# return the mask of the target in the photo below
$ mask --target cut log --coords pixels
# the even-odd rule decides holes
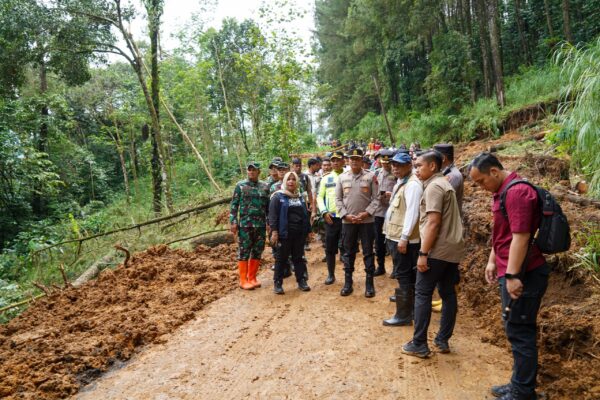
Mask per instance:
[[[190,241],[194,248],[203,245],[210,247],[215,247],[221,244],[231,244],[235,242],[234,235],[230,231],[217,232],[202,236]]]
[[[101,269],[111,264],[116,254],[115,251],[111,251],[106,255],[92,264],[89,268],[72,283],[72,286],[76,287],[80,287],[85,283],[94,278],[98,275]]]

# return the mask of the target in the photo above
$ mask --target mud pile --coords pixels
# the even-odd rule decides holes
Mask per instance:
[[[539,325],[538,340],[540,355],[540,370],[539,377],[540,389],[545,392],[553,399],[596,399],[600,397],[600,289],[580,271],[574,271],[569,268],[574,262],[573,254],[583,243],[582,238],[574,241],[570,253],[546,257],[553,269],[538,321]],[[481,190],[468,179],[465,183],[465,199],[464,210],[468,240],[467,257],[461,266],[463,278],[460,295],[462,304],[473,313],[478,323],[482,341],[509,348],[501,322],[500,298],[497,287],[486,283],[483,274],[489,255],[492,220],[491,211],[491,195]],[[505,167],[537,183],[549,188],[568,177],[568,163],[562,160],[546,156],[527,155],[519,157],[500,157]],[[577,233],[583,230],[586,224],[600,225],[600,210],[593,207],[582,207],[564,200],[561,205],[570,222],[573,235],[577,238]],[[472,158],[474,151],[484,150],[471,146],[469,154],[463,154],[464,158]]]
[[[79,388],[94,379],[113,364],[129,359],[138,347],[146,344],[164,342],[167,334],[194,317],[194,313],[236,287],[235,246],[222,245],[215,248],[199,247],[194,251],[172,250],[163,244],[134,255],[125,268],[122,264],[114,270],[104,270],[97,279],[77,289],[71,288],[56,292],[33,303],[26,312],[0,328],[0,398],[49,399],[65,398],[77,392]]]

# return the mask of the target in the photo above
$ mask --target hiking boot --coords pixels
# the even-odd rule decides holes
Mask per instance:
[[[434,342],[435,347],[436,347],[439,352],[440,353],[445,354],[450,353],[450,348],[448,342],[446,341],[435,339]]]
[[[502,400],[536,400],[539,398],[538,397],[535,392],[531,394],[528,395],[520,394],[513,389],[512,390],[512,386],[510,391],[497,399]]]
[[[274,288],[273,290],[275,294],[282,295],[284,294],[284,290],[282,286],[282,281],[275,281],[274,284]]]
[[[373,276],[371,276],[367,275],[366,279],[365,288],[365,297],[370,298],[371,298],[375,296],[375,290],[373,280]]]
[[[500,397],[508,393],[510,393],[512,386],[509,382],[508,384],[493,386],[491,388],[491,394],[495,397]]]
[[[431,352],[427,345],[428,344],[416,345],[412,340],[402,346],[401,351],[403,353],[411,356],[415,356],[421,358],[428,358],[431,354]]]
[[[311,289],[308,285],[305,279],[302,279],[302,280],[298,282],[298,289],[302,291],[310,291]]]

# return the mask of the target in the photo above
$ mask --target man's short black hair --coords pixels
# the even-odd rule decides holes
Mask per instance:
[[[301,165],[302,163],[301,159],[297,157],[296,157],[292,159],[292,164]]]
[[[477,168],[481,173],[485,174],[489,174],[490,168],[495,167],[500,170],[504,170],[503,166],[496,156],[489,152],[483,152],[476,156],[471,163],[470,168]]]
[[[441,153],[435,150],[428,150],[419,155],[419,157],[423,158],[424,161],[428,163],[434,162],[436,164],[437,170],[437,171],[441,171],[443,161],[443,157]]]
[[[314,165],[316,165],[320,163],[320,161],[314,158],[310,158],[307,163],[307,166],[310,167]]]

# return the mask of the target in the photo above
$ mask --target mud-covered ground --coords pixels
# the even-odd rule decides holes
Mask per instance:
[[[362,263],[357,259],[357,283],[354,295],[344,299],[339,296],[340,280],[333,286],[322,285],[325,271],[320,248],[315,242],[309,255],[312,293],[297,292],[291,279],[285,280],[286,296],[274,296],[271,292],[271,271],[263,271],[264,288],[258,291],[229,293],[237,286],[235,246],[202,247],[194,251],[172,250],[162,245],[134,255],[127,266],[102,272],[99,278],[78,289],[68,288],[34,302],[26,312],[0,328],[0,397],[31,399],[60,399],[80,392],[82,398],[297,398],[315,398],[474,399],[485,398],[489,386],[509,379],[511,355],[501,326],[498,290],[484,282],[483,271],[488,258],[491,226],[490,196],[466,180],[464,207],[469,250],[462,265],[461,307],[451,356],[437,354],[430,360],[420,361],[400,355],[399,346],[410,338],[412,328],[383,328],[380,320],[391,315],[393,307],[386,299],[395,283],[386,277],[376,278],[377,298],[366,300],[362,294]],[[554,268],[539,318],[540,388],[553,399],[600,399],[600,290],[586,274],[572,269],[574,251],[586,240],[578,237],[569,254],[548,258]],[[545,155],[526,154],[500,157],[507,168],[553,190],[568,187],[568,162]],[[563,201],[562,206],[569,219],[574,233],[583,232],[589,224],[600,224],[600,210]],[[460,149],[459,166],[487,147],[520,138],[512,132],[497,140],[474,142]],[[429,333],[434,334],[437,324],[435,319]],[[338,262],[338,279],[343,277]]]
[[[194,318],[195,312],[236,287],[237,281],[235,269],[235,247],[222,245],[213,249],[199,248],[195,251],[172,250],[162,245],[134,255],[126,268],[122,265],[115,269],[103,271],[97,279],[77,289],[69,288],[36,301],[26,312],[0,328],[0,398],[6,397],[32,399],[60,399],[76,393],[80,387],[95,379],[114,364],[128,360],[139,346],[164,342],[169,334],[184,322]]]

